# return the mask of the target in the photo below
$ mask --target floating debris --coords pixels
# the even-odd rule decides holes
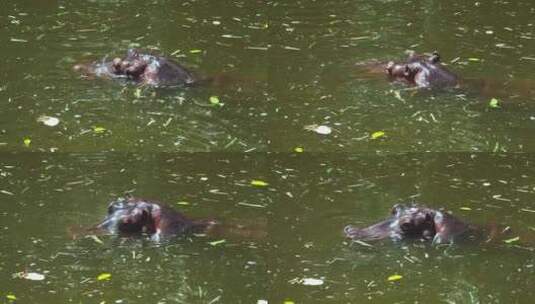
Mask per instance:
[[[251,185],[255,186],[264,187],[269,185],[270,184],[266,182],[261,180],[252,180],[251,183]]]
[[[500,107],[499,100],[495,98],[492,98],[489,102],[489,107],[492,108],[498,108]]]
[[[371,134],[371,139],[377,139],[382,137],[385,136],[385,132],[383,131],[376,131]]]
[[[43,123],[45,125],[50,127],[54,127],[58,125],[60,122],[60,120],[58,118],[50,116],[42,115],[37,118],[37,122]]]
[[[110,280],[111,278],[111,274],[109,273],[102,273],[98,275],[97,278],[98,281]]]
[[[304,129],[310,131],[312,131],[318,134],[323,135],[328,135],[332,133],[332,128],[329,127],[329,126],[313,124],[311,125],[304,126]]]
[[[21,273],[17,273],[13,276],[18,277],[24,279],[35,281],[41,281],[45,279],[45,275],[39,273],[33,272],[19,272]]]
[[[221,239],[223,240],[219,240],[210,242],[208,243],[212,246],[216,246],[227,242],[226,241],[225,239]]]
[[[324,281],[320,279],[310,278],[303,278],[301,282],[302,285],[309,286],[319,286],[324,284]]]
[[[394,281],[398,281],[402,279],[403,277],[401,275],[395,274],[390,276],[387,279],[387,281],[393,282]]]

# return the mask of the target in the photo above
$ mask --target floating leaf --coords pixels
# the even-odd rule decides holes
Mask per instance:
[[[324,281],[320,279],[310,278],[303,278],[301,284],[307,286],[318,286],[323,285]]]
[[[283,304],[294,304],[296,303],[292,300],[284,300]]]
[[[219,97],[215,96],[210,96],[210,103],[214,105],[214,106],[216,105],[220,105],[221,103],[219,101]]]
[[[42,274],[33,272],[28,272],[30,273],[22,273],[21,272],[20,277],[28,280],[39,281],[46,279],[44,278],[46,277]]]
[[[186,201],[178,201],[177,204],[180,205],[190,205],[190,203]]]
[[[224,239],[219,240],[210,242],[208,243],[212,246],[216,246],[221,244],[226,243],[226,240]]]
[[[465,211],[470,211],[473,210],[469,207],[461,207],[458,209]]]
[[[102,273],[98,275],[97,278],[98,281],[110,280],[111,278],[111,274],[109,273]]]
[[[255,186],[264,187],[269,185],[270,184],[266,182],[261,180],[252,180],[251,183],[251,185]]]
[[[134,92],[134,96],[139,99],[140,98],[142,97],[142,90],[139,88],[137,88]]]
[[[312,124],[314,125],[310,125],[304,126],[304,128],[305,130],[312,131],[318,134],[323,135],[328,135],[332,133],[332,128],[328,127],[329,126],[322,125]]]
[[[468,61],[473,62],[480,62],[481,60],[481,59],[473,57],[469,58],[468,57]]]
[[[373,139],[377,139],[382,137],[385,136],[385,132],[383,131],[375,131],[377,132],[373,132],[371,135],[372,140]]]
[[[58,125],[60,121],[58,118],[50,116],[42,115],[37,118],[37,121],[42,123],[47,126],[53,127]]]
[[[492,98],[489,102],[489,107],[492,108],[498,108],[500,107],[499,102],[499,100],[495,98]]]
[[[193,49],[189,51],[191,54],[195,54],[200,53],[203,51],[199,49]]]
[[[295,152],[300,153],[304,152],[304,148],[302,147],[295,147],[294,150]]]
[[[15,38],[10,38],[10,41],[13,42],[19,42],[24,43],[28,42],[28,40]]]
[[[25,138],[24,137],[23,142],[26,147],[29,147],[32,141],[30,138]]]
[[[107,129],[103,127],[97,126],[93,126],[92,129],[93,127],[93,132],[96,134],[101,134],[105,132],[106,132]]]
[[[401,275],[395,274],[396,275],[391,275],[386,279],[391,282],[394,281],[398,281],[402,279],[403,277]]]
[[[95,235],[90,235],[89,237],[95,241],[96,243],[101,244],[105,244]]]
[[[516,242],[520,240],[520,237],[517,236],[517,237],[512,238],[504,240],[505,243],[510,244]]]
[[[17,299],[17,297],[13,294],[8,294],[7,293],[6,298],[11,301],[16,301]]]
[[[265,206],[264,205],[256,204],[249,203],[243,202],[238,202],[237,205],[247,206],[250,207],[261,208],[265,208]]]

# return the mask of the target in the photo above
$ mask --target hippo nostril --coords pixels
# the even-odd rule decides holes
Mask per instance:
[[[353,237],[359,230],[356,228],[350,225],[346,225],[348,226],[344,227],[344,233],[349,237]]]

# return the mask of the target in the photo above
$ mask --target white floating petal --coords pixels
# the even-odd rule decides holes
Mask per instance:
[[[60,120],[58,118],[50,116],[43,115],[39,117],[38,117],[37,121],[42,123],[47,126],[53,127],[58,125],[60,122]]]
[[[39,281],[46,279],[44,275],[39,273],[29,272],[30,273],[25,273],[21,275],[21,277],[28,280]]]
[[[323,285],[324,281],[320,279],[310,278],[303,278],[302,281],[302,285],[311,286],[318,286]]]

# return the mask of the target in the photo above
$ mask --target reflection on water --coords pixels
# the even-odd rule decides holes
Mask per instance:
[[[4,154],[1,159],[2,197],[4,201],[0,208],[3,247],[1,267],[2,293],[12,292],[23,301],[46,303],[73,301],[159,301],[163,303],[254,302],[262,298],[277,304],[287,298],[300,303],[357,302],[368,300],[376,302],[414,301],[463,303],[523,301],[532,291],[534,269],[533,240],[522,237],[519,242],[486,244],[469,243],[448,247],[435,247],[418,242],[395,243],[385,240],[365,246],[343,239],[342,228],[349,223],[364,226],[385,217],[394,203],[405,201],[421,201],[432,207],[445,207],[464,220],[481,225],[494,222],[512,228],[516,235],[533,235],[532,200],[535,174],[532,169],[533,155],[511,154],[506,155],[453,153],[381,155],[301,154],[141,154],[106,153],[96,154]],[[68,239],[67,227],[75,225],[92,225],[104,217],[108,201],[131,190],[135,195],[160,200],[194,218],[215,217],[255,225],[266,231],[266,237],[258,239],[229,239],[216,245],[209,244],[215,239],[198,236],[179,238],[158,245],[147,238],[117,238],[111,237]],[[11,274],[26,270],[46,274],[44,283],[11,278]],[[322,286],[303,286],[296,282],[304,278],[322,279]],[[110,281],[97,281],[100,273],[112,273]],[[387,278],[395,274],[403,276],[398,282],[388,282]],[[253,186],[251,180],[264,180],[268,186]]]

